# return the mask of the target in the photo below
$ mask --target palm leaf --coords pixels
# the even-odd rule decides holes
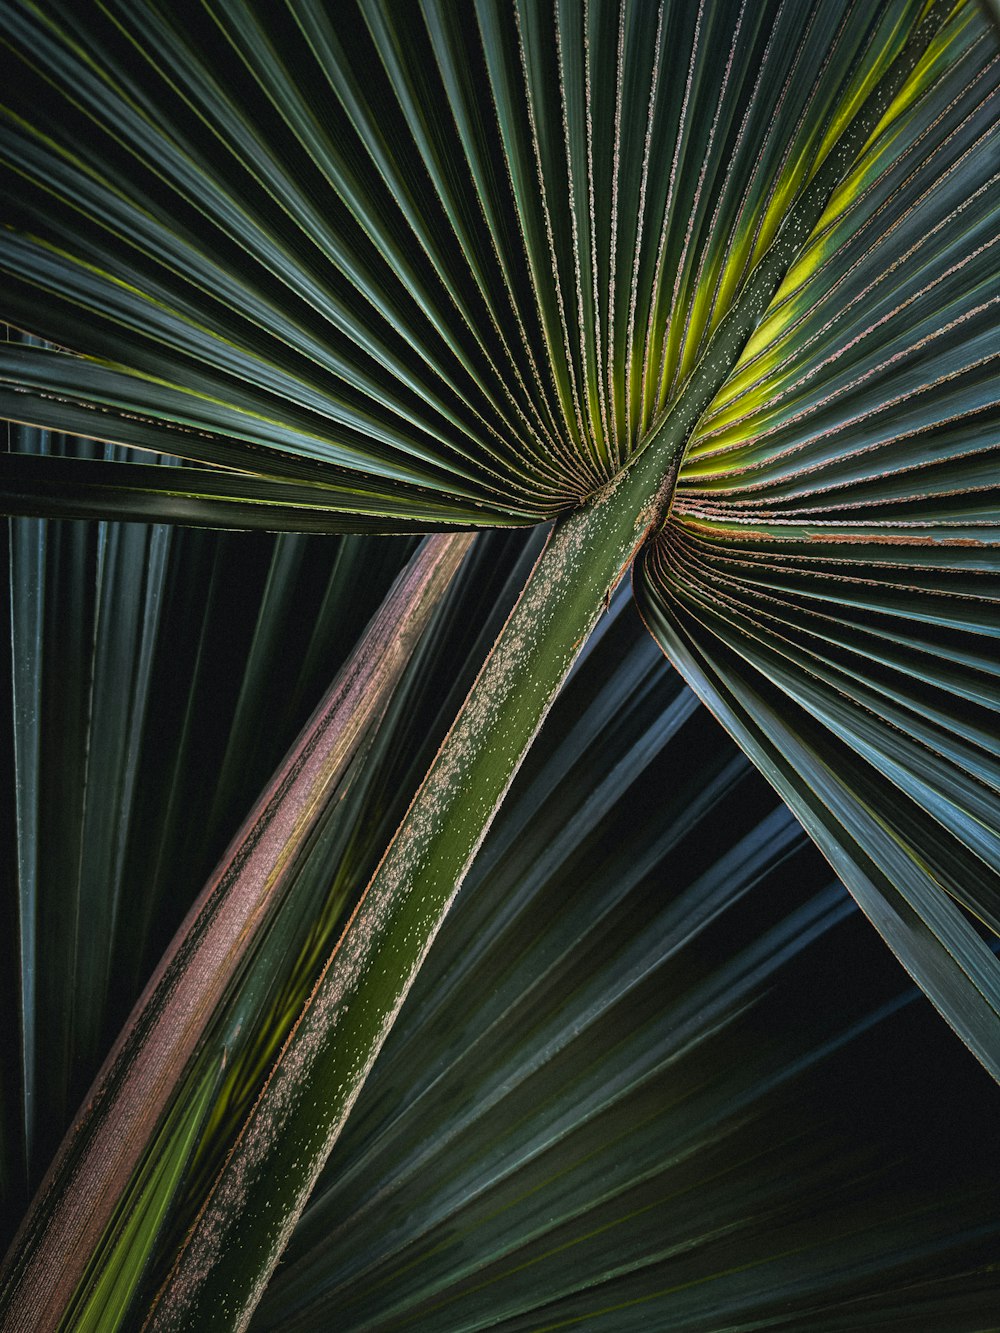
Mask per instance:
[[[636,588],[653,633],[798,814],[915,977],[987,1067],[997,1072],[998,969],[969,913],[996,925],[996,777],[987,730],[998,696],[985,640],[994,635],[995,503],[982,428],[993,408],[989,374],[995,330],[995,32],[973,3],[634,5],[453,5],[259,8],[235,1],[213,5],[11,8],[3,16],[16,67],[3,136],[13,223],[1,242],[11,323],[57,345],[14,340],[0,356],[0,408],[14,419],[178,456],[183,467],[17,453],[6,458],[0,485],[10,511],[322,530],[399,531],[560,520],[341,941],[326,963],[183,1251],[155,1318],[166,1323],[249,1312],[527,747],[625,569],[644,546]],[[22,813],[27,875],[38,803],[29,785]]]
[[[605,1309],[609,1328],[650,1318],[692,1328],[722,1299],[735,1319],[777,1310],[794,1325],[863,1306],[956,1328],[990,1304],[995,1219],[980,1168],[991,1150],[993,1093],[945,1042],[858,925],[845,898],[743,760],[720,743],[706,714],[657,661],[619,597],[557,705],[467,883],[356,1109],[260,1320],[323,1328],[334,1319],[374,1327],[423,1314],[425,1327],[457,1327],[502,1307],[511,1326],[537,1326],[551,1302],[554,1319]],[[386,749],[395,754],[414,711],[412,697],[398,711]],[[781,1149],[784,1170],[775,1173],[763,1143]],[[149,1251],[134,1243],[118,1253],[133,1264]],[[232,733],[256,741],[255,715]],[[912,1109],[929,1101],[934,1111],[927,1124]],[[359,829],[369,821],[353,809],[345,823]],[[729,1276],[730,1253],[750,1277]],[[788,1031],[789,1010],[811,1018]],[[594,788],[594,752],[601,756],[602,781]],[[808,1241],[794,1208],[812,1218]]]
[[[302,858],[329,806],[344,803],[344,790],[354,780],[352,760],[378,722],[434,608],[465,551],[469,537],[433,538],[398,582],[356,650],[193,907],[91,1089],[85,1109],[52,1166],[20,1244],[30,1248],[30,1263],[13,1268],[8,1295],[15,1312],[29,1310],[53,1322],[71,1297],[79,1305],[83,1259],[100,1244],[103,1249],[117,1199],[150,1150],[150,1138],[177,1097],[182,1080],[194,1078],[198,1089],[175,1134],[188,1141],[202,1117],[216,1069],[231,1061],[242,1022],[222,1021],[224,1034],[215,1033],[237,980],[256,951],[251,985],[244,984],[238,1011],[243,1022],[254,1012],[245,993],[253,987],[266,993],[274,986],[275,960],[290,953],[297,920],[316,921],[311,895],[302,891]],[[149,1187],[159,1199],[175,1187],[188,1153],[180,1146],[152,1152],[154,1157],[178,1160],[164,1183],[154,1171]],[[101,1260],[96,1292],[87,1300],[105,1308],[100,1288],[116,1270],[117,1259]],[[86,976],[79,988],[96,1002],[102,1001],[107,987]],[[99,687],[121,677],[115,662],[109,669],[97,662],[94,673]],[[97,952],[113,925],[103,916],[88,943]],[[132,1250],[138,1243],[125,1220],[122,1248]],[[114,892],[97,901],[109,915],[118,904]],[[262,1039],[260,1020],[248,1025],[259,1049]],[[223,1054],[205,1049],[209,1033]],[[299,900],[291,908],[284,903],[293,893]],[[93,733],[101,736],[99,715]],[[272,937],[261,950],[260,937]]]
[[[398,587],[300,742],[271,782],[189,915],[100,1073],[87,1034],[71,1013],[81,982],[55,950],[37,951],[29,970],[48,986],[39,1021],[18,1047],[27,1069],[37,1064],[63,1099],[24,1099],[27,1128],[50,1137],[94,1073],[96,1078],[7,1260],[4,1299],[10,1319],[44,1317],[85,1328],[124,1313],[187,1226],[314,981],[315,971],[400,813],[401,772],[427,762],[437,743],[439,691],[421,708],[420,675],[414,676],[374,737],[372,725],[415,642],[399,637],[409,614],[419,624],[443,589],[440,571],[429,583],[434,598],[413,598],[419,582]],[[157,724],[127,740],[140,785],[158,791],[163,808],[122,805],[118,786],[100,785],[86,797],[125,854],[121,884],[142,888],[110,937],[75,928],[116,984],[111,995],[86,980],[96,1025],[110,1036],[146,974],[135,956],[144,935],[169,933],[188,904],[176,891],[204,864],[206,834],[224,832],[252,777],[271,763],[277,739],[289,734],[328,663],[338,659],[360,611],[403,553],[399,545],[364,557],[356,541],[339,545],[287,537],[261,545],[176,532],[163,583],[187,602],[192,571],[202,567],[202,623],[191,621],[180,681],[176,653],[155,653],[145,701]],[[15,660],[27,655],[38,676],[68,670],[65,631],[57,614],[73,584],[91,573],[89,563],[54,559],[70,537],[80,550],[110,548],[105,577],[144,570],[123,537],[145,538],[145,529],[17,520],[14,532],[41,551],[46,574],[41,599],[25,577],[11,584],[15,608],[49,607],[32,639],[14,638]],[[85,638],[105,646],[94,659],[91,693],[114,692],[136,636],[128,602],[119,598]],[[491,607],[488,640],[519,582],[516,550],[498,560],[499,548],[468,572],[468,593]],[[44,855],[24,895],[42,917],[63,926],[74,899],[62,863]],[[41,763],[18,776],[18,790],[30,795],[32,774],[43,790],[83,788],[73,753],[42,731]],[[61,720],[91,754],[107,744],[107,726],[85,693],[63,699]],[[446,653],[452,673],[468,648],[467,616],[459,606],[434,654]],[[206,812],[185,847],[185,797]],[[4,1119],[16,1125],[18,1087],[4,1086]],[[49,1144],[43,1142],[22,1172],[36,1183]],[[470,538],[437,538],[452,565]],[[14,1220],[24,1177],[5,1192],[5,1215]],[[170,597],[161,597],[172,649],[178,625]],[[157,743],[166,728],[177,736],[170,763]],[[38,1058],[41,1050],[54,1056],[62,1034],[66,1067]],[[496,581],[513,559],[514,582],[506,593]],[[44,805],[46,834],[64,812]],[[475,672],[480,646],[456,678]],[[32,937],[22,918],[22,954]],[[29,1012],[23,993],[13,1007]]]
[[[956,903],[996,932],[1000,923],[997,735],[998,531],[996,476],[996,237],[1000,201],[994,143],[1000,69],[973,14],[958,13],[927,52],[917,87],[893,107],[832,201],[732,373],[692,435],[680,472],[669,524],[645,553],[638,585],[645,615],[664,648],[776,784],[895,951],[994,1073],[997,991],[994,959]],[[973,1019],[969,991],[988,999]]]
[[[193,897],[274,766],[311,710],[317,695],[399,567],[406,543],[363,554],[356,542],[333,548],[296,537],[238,539],[119,524],[62,524],[28,519],[11,522],[8,593],[13,675],[13,744],[9,812],[16,816],[16,859],[9,883],[18,887],[19,903],[3,971],[19,983],[10,1003],[22,1026],[8,1065],[23,1072],[4,1081],[5,1141],[21,1144],[9,1205],[34,1186],[102,1058]],[[78,441],[22,430],[16,442],[22,451],[69,457],[98,452]],[[268,641],[254,630],[266,593],[296,616]],[[247,721],[264,713],[273,727],[263,733]],[[355,577],[363,563],[367,587]],[[212,816],[192,821],[193,809]]]
[[[937,2],[926,12],[897,2],[872,15],[859,6],[674,9],[559,6],[552,22],[537,6],[363,7],[334,21],[318,6],[258,11],[239,3],[171,12],[135,5],[113,12],[11,7],[6,22],[18,63],[5,137],[14,220],[3,245],[11,322],[88,355],[85,361],[42,348],[9,356],[3,405],[8,414],[253,472],[258,503],[280,505],[285,482],[292,504],[379,513],[382,523],[528,521],[565,509],[607,482],[649,439],[731,309],[782,272],[826,196],[917,64],[950,6]],[[59,472],[21,463],[6,503],[40,504]],[[158,487],[149,473],[102,493],[128,506]],[[727,338],[739,350],[751,328],[731,318]],[[774,116],[761,84],[784,88]],[[76,468],[61,493],[82,482]],[[198,478],[183,479],[199,501]]]

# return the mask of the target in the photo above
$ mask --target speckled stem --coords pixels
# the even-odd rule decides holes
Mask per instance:
[[[635,468],[557,525],[521,596],[291,1034],[154,1310],[150,1326],[155,1329],[244,1327],[468,867],[559,688],[615,586],[669,497],[670,463],[679,441],[663,430]]]

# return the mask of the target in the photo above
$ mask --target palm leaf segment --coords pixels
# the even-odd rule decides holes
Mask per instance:
[[[898,953],[925,968],[924,983],[954,1020],[961,999],[947,1000],[935,938],[978,988],[996,997],[993,961],[940,888],[995,930],[1000,930],[997,732],[997,326],[997,60],[971,15],[958,11],[933,43],[896,115],[886,119],[839,190],[725,385],[689,441],[667,525],[645,552],[637,587],[647,623],[690,681],[770,776]],[[991,1019],[980,1033],[989,1044]]]
[[[649,437],[803,188],[814,178],[921,18],[921,5],[793,5],[514,5],[337,6],[232,4],[110,6],[107,15],[73,6],[7,7],[8,38],[22,58],[4,129],[15,222],[4,241],[11,322],[89,356],[87,363],[36,350],[7,353],[5,410],[251,474],[251,478],[175,477],[171,494],[190,488],[189,520],[209,501],[353,512],[349,526],[538,521],[577,503],[612,478]],[[989,43],[973,8],[961,7],[916,75],[946,79],[955,96],[980,73],[969,103],[988,94]],[[65,489],[105,482],[107,470],[31,465],[30,475]],[[906,145],[898,142],[913,94],[908,83],[886,129],[878,166],[889,170]],[[120,508],[163,484],[145,470],[120,481]],[[983,126],[956,131],[964,148]]]
[[[253,6],[235,2],[200,6],[8,7],[4,20],[24,81],[4,121],[15,224],[2,241],[11,322],[82,355],[14,344],[4,353],[1,409],[12,417],[176,454],[189,466],[168,470],[83,460],[8,457],[4,503],[27,512],[132,514],[220,524],[385,530],[539,522],[599,494],[671,421],[693,419],[669,517],[637,567],[638,598],[655,636],[792,804],[905,961],[986,1062],[1000,997],[989,952],[940,887],[996,927],[998,773],[989,742],[996,711],[995,389],[997,184],[995,32],[974,3],[593,4]],[[970,1020],[955,968],[977,1000]]]

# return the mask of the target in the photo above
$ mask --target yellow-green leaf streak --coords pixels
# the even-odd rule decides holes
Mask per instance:
[[[210,1065],[191,1097],[176,1107],[158,1135],[132,1187],[124,1197],[120,1211],[126,1216],[122,1225],[113,1228],[94,1258],[99,1274],[81,1289],[81,1300],[65,1314],[59,1328],[79,1333],[96,1333],[120,1326],[142,1275],[158,1231],[168,1213],[181,1177],[190,1159],[217,1080],[217,1069]]]

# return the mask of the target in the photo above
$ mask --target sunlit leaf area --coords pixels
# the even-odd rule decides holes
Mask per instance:
[[[0,0],[0,370],[3,651],[0,677],[0,1329],[14,1333],[141,1330],[543,1331],[988,1333],[1000,1326],[1000,379],[1000,19],[978,0]]]

